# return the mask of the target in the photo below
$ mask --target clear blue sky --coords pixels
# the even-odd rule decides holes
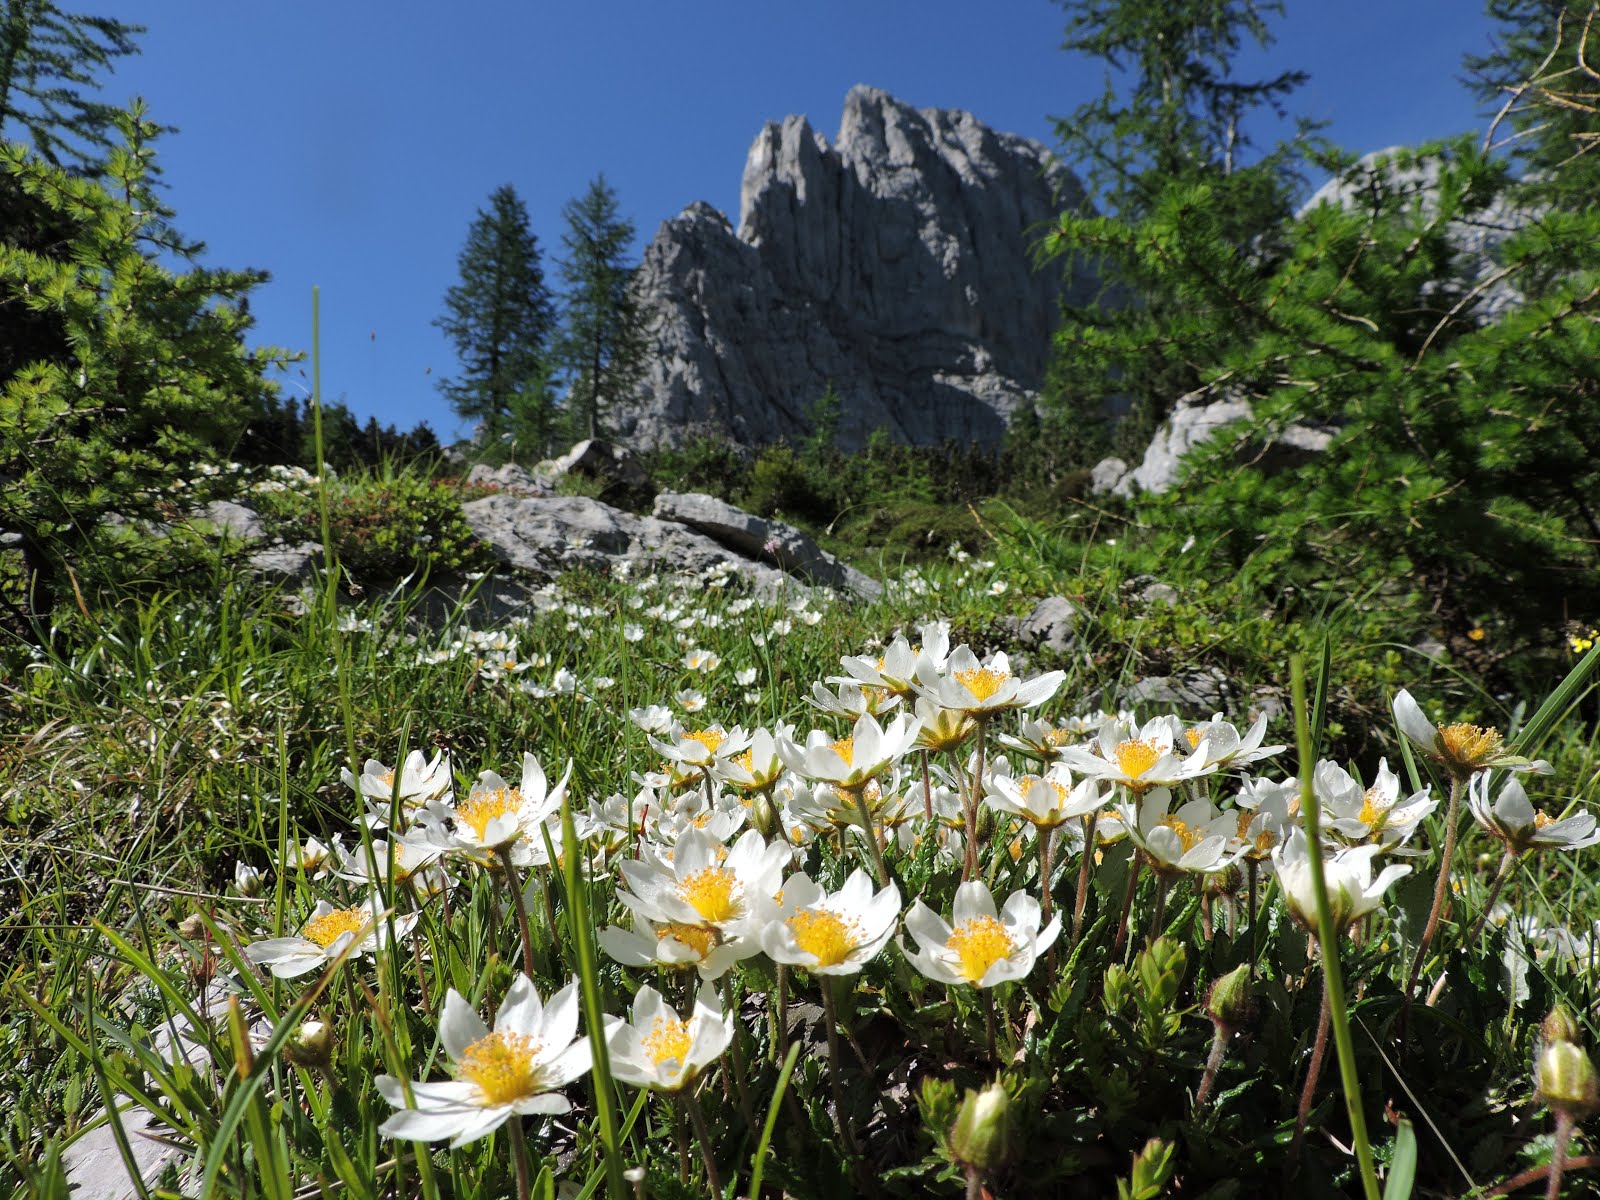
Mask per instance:
[[[704,198],[736,219],[743,157],[763,122],[800,112],[832,139],[848,87],[871,83],[919,107],[967,108],[993,127],[1052,142],[1051,121],[1101,89],[1101,67],[1060,51],[1063,12],[1048,0],[854,0],[777,4],[759,0],[569,0],[565,3],[468,0],[452,5],[346,0],[187,3],[109,2],[84,9],[148,25],[141,56],[121,61],[104,92],[116,102],[143,95],[155,119],[180,127],[159,146],[179,230],[208,244],[211,265],[267,269],[274,277],[252,300],[259,342],[308,349],[311,286],[321,286],[323,396],[405,428],[425,419],[445,438],[460,430],[433,382],[456,368],[451,350],[433,325],[473,214],[497,185],[511,182],[526,201],[553,280],[563,204],[604,171],[644,241],[690,202]],[[1242,59],[1241,73],[1303,68],[1313,77],[1294,102],[1299,111],[1331,121],[1330,136],[1356,152],[1482,128],[1470,96],[1459,84],[1461,54],[1487,48],[1490,30],[1478,0],[1292,0],[1273,47]]]

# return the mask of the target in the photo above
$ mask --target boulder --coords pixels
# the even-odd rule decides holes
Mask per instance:
[[[258,550],[251,554],[248,561],[252,571],[268,583],[300,583],[310,580],[324,558],[324,547],[318,542],[307,542],[295,546],[279,545]]]
[[[764,595],[778,594],[800,585],[779,569],[738,555],[712,539],[676,523],[629,514],[591,498],[578,496],[522,497],[502,493],[466,503],[462,509],[474,534],[486,543],[501,563],[544,580],[570,569],[608,570],[617,562],[627,562],[632,567],[699,573],[716,568],[730,569]]]
[[[597,480],[609,488],[641,489],[649,486],[649,476],[628,448],[599,439],[587,439],[577,443],[564,455],[540,466],[547,467],[551,479],[557,479],[567,474]]]
[[[1025,646],[1034,646],[1057,655],[1067,655],[1076,643],[1076,626],[1079,616],[1078,606],[1065,597],[1057,595],[1043,598],[1017,627],[1017,639]]]
[[[864,599],[874,599],[883,591],[880,584],[824,551],[798,529],[781,522],[760,518],[714,497],[699,493],[661,493],[655,498],[654,515],[661,520],[687,526],[748,559],[770,563],[813,584],[841,590]]]
[[[516,495],[544,495],[550,492],[550,479],[537,477],[516,463],[507,463],[495,468],[481,463],[472,467],[465,478],[468,484],[491,488]]]
[[[1123,703],[1136,711],[1151,709],[1171,709],[1181,714],[1199,717],[1227,710],[1227,701],[1233,690],[1225,674],[1219,668],[1211,667],[1191,671],[1180,675],[1140,678],[1123,690]]]
[[[1082,187],[1042,144],[991,129],[965,111],[913,108],[876,89],[859,85],[846,96],[838,136],[832,144],[801,115],[768,124],[754,140],[744,168],[738,229],[709,204],[698,202],[663,224],[646,251],[636,282],[638,299],[652,318],[647,375],[636,397],[607,415],[620,437],[635,445],[673,444],[709,432],[755,446],[808,433],[810,407],[831,386],[842,402],[836,442],[845,450],[859,449],[875,429],[914,445],[956,440],[998,445],[1010,414],[1042,386],[1060,301],[1086,302],[1100,293],[1099,281],[1085,268],[1035,270],[1032,247],[1039,228],[1085,200]]]
[[[265,536],[265,529],[256,511],[232,500],[215,500],[204,507],[197,516],[219,532],[240,541],[259,541]]]

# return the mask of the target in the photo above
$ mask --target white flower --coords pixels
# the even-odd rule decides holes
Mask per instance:
[[[1401,803],[1399,777],[1389,769],[1386,759],[1381,759],[1377,778],[1371,787],[1364,789],[1342,768],[1328,760],[1319,761],[1314,773],[1314,787],[1323,804],[1327,827],[1349,842],[1371,841],[1386,851],[1406,843],[1424,819],[1438,807],[1438,800],[1430,798],[1428,785]]]
[[[623,625],[622,635],[625,641],[632,643],[636,643],[642,640],[644,636],[644,630],[639,624],[630,622]]]
[[[715,930],[724,938],[754,933],[775,905],[774,898],[781,885],[781,873],[789,858],[789,848],[780,842],[769,846],[758,832],[750,829],[729,849],[700,829],[689,829],[675,842],[670,863],[651,853],[621,863],[620,869],[631,892],[619,890],[618,899],[653,922],[681,924]]]
[[[684,689],[675,693],[674,698],[675,703],[686,712],[691,713],[699,712],[705,707],[706,699],[705,694],[693,689]]]
[[[591,1050],[588,1039],[576,1037],[578,1018],[577,980],[553,995],[545,1007],[526,975],[517,974],[490,1030],[456,990],[448,991],[440,1024],[440,1036],[456,1077],[450,1081],[409,1083],[414,1108],[407,1103],[407,1085],[395,1076],[381,1075],[374,1081],[381,1096],[398,1110],[378,1130],[383,1136],[424,1141],[448,1138],[455,1147],[487,1135],[513,1116],[565,1114],[571,1103],[554,1091],[591,1070]]]
[[[359,780],[347,769],[341,769],[341,780],[361,796],[388,804],[397,792],[403,807],[414,810],[429,801],[443,799],[449,793],[452,783],[450,761],[440,752],[427,761],[420,750],[411,750],[400,769],[398,787],[394,771],[376,760],[367,759]]]
[[[1372,863],[1380,848],[1374,844],[1342,849],[1324,859],[1324,873],[1330,911],[1335,929],[1341,933],[1357,920],[1378,908],[1388,887],[1411,871],[1408,865],[1389,865],[1373,879]],[[1273,860],[1286,904],[1294,918],[1308,930],[1317,930],[1317,910],[1312,882],[1309,845],[1303,830],[1294,829],[1287,840],[1273,851]]]
[[[488,863],[496,852],[510,851],[515,863],[526,866],[535,856],[535,843],[542,854],[542,837],[538,828],[559,810],[572,767],[570,759],[560,780],[551,789],[536,757],[525,752],[520,786],[512,787],[495,771],[484,771],[465,800],[452,807],[433,801],[425,811],[426,825],[406,838],[414,843],[464,855],[480,863]]]
[[[1066,768],[1059,766],[1042,775],[1017,776],[996,772],[986,774],[984,800],[991,808],[1019,816],[1038,828],[1054,828],[1097,811],[1109,796],[1109,792],[1102,792],[1100,780],[1086,778],[1074,786]]]
[[[749,687],[754,684],[758,676],[757,668],[753,667],[736,669],[735,676],[735,682],[742,687]]]
[[[1041,911],[1037,900],[1023,892],[1012,893],[999,914],[989,889],[978,879],[961,884],[954,899],[953,927],[918,899],[906,917],[905,926],[920,946],[916,952],[906,951],[908,960],[927,977],[943,983],[992,987],[1004,981],[1023,979],[1031,970],[1039,954],[1053,944],[1060,931],[1059,917],[1040,929]]]
[[[711,651],[697,648],[689,651],[684,655],[683,664],[685,669],[703,673],[709,673],[715,670],[721,663],[720,656]]]
[[[263,939],[249,943],[243,949],[245,956],[258,965],[267,967],[276,978],[293,978],[336,961],[353,944],[353,954],[370,953],[386,944],[388,923],[375,897],[367,903],[345,908],[336,908],[326,900],[320,900],[297,936]],[[417,919],[415,913],[393,918],[396,938],[408,934]]]
[[[1576,850],[1600,843],[1600,833],[1594,816],[1584,812],[1562,820],[1553,820],[1547,814],[1534,809],[1521,783],[1514,778],[1507,779],[1496,801],[1490,802],[1491,773],[1486,771],[1475,776],[1469,784],[1468,802],[1473,816],[1486,831],[1504,843],[1507,851],[1514,854],[1546,849]]]
[[[842,788],[856,788],[884,772],[914,744],[921,723],[915,716],[901,714],[886,726],[880,726],[871,715],[863,714],[855,722],[851,736],[831,741],[824,732],[813,730],[802,748],[786,737],[778,742],[778,754],[786,766],[809,779]]]
[[[1428,720],[1407,690],[1403,689],[1393,698],[1393,713],[1402,733],[1429,757],[1438,763],[1456,779],[1465,779],[1476,771],[1488,768],[1549,774],[1553,769],[1545,760],[1531,760],[1510,753],[1504,748],[1499,730],[1460,722],[1446,726],[1436,726]]]
[[[692,1015],[682,1020],[648,984],[637,991],[629,1022],[613,1016],[605,1016],[605,1033],[612,1076],[627,1084],[652,1090],[674,1092],[688,1085],[727,1050],[734,1035],[734,1017],[724,1015],[714,988],[707,982],[698,993]]]
[[[260,893],[264,884],[264,875],[261,870],[247,864],[242,860],[236,860],[234,875],[234,888],[240,896],[255,897]]]
[[[854,974],[879,953],[895,929],[899,916],[900,894],[893,882],[874,894],[872,880],[862,869],[854,870],[837,893],[830,896],[805,874],[797,874],[784,882],[781,909],[761,932],[761,947],[773,961],[797,965],[819,974]]]
[[[632,930],[610,925],[598,931],[597,939],[600,946],[612,959],[626,966],[677,969],[697,968],[704,980],[718,979],[736,963],[759,953],[761,948],[754,937],[725,937],[716,929],[688,923],[656,922],[634,909]]]
[[[629,709],[628,719],[636,726],[648,734],[666,734],[673,725],[674,719],[670,710],[661,705],[651,705],[646,707]]]
[[[711,775],[719,781],[743,792],[763,791],[771,788],[785,768],[777,750],[780,740],[792,738],[793,727],[778,723],[775,732],[759,727],[749,736],[747,748],[737,755],[720,757],[711,765]]]
[[[358,845],[353,851],[341,847],[340,862],[335,872],[339,878],[366,885],[390,882],[415,885],[420,890],[431,894],[447,881],[441,867],[435,873],[431,868],[437,868],[444,850],[436,846],[419,845],[403,840],[391,842],[375,840],[370,843],[371,853],[370,860],[364,847]]]
[[[1181,755],[1175,751],[1173,722],[1163,718],[1153,720],[1136,729],[1131,721],[1118,717],[1105,723],[1090,744],[1063,747],[1059,759],[1081,774],[1120,784],[1136,794],[1153,787],[1166,787],[1215,772],[1217,766],[1198,755]]]
[[[1287,747],[1283,744],[1262,746],[1268,721],[1265,714],[1260,715],[1242,739],[1233,724],[1224,720],[1221,713],[1216,713],[1209,721],[1183,730],[1193,756],[1200,757],[1206,765],[1220,767],[1235,767],[1255,763],[1282,752]]]
[[[1024,682],[1011,676],[1009,660],[1003,652],[997,652],[986,662],[980,662],[968,646],[962,645],[952,653],[942,672],[932,669],[929,660],[919,660],[914,688],[918,693],[944,708],[961,711],[981,720],[1007,709],[1036,707],[1052,697],[1065,679],[1064,671],[1053,671]]]
[[[1171,794],[1167,788],[1158,788],[1118,804],[1118,810],[1130,837],[1146,854],[1155,870],[1161,873],[1183,872],[1208,873],[1224,870],[1238,855],[1239,851],[1232,848],[1239,820],[1233,813],[1220,813],[1208,799],[1197,798],[1170,812]]]

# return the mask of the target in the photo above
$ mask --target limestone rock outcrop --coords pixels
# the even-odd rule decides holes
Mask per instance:
[[[703,201],[664,223],[646,251],[636,286],[652,322],[648,375],[635,402],[609,414],[614,433],[634,446],[678,443],[697,433],[715,432],[752,446],[807,432],[809,408],[831,385],[842,401],[837,441],[846,449],[859,448],[876,428],[905,443],[932,444],[947,438],[993,444],[1002,437],[1008,416],[1042,385],[1060,298],[1088,301],[1099,285],[1086,270],[1034,269],[1032,241],[1063,209],[1083,204],[1082,186],[1040,143],[992,130],[965,111],[912,108],[875,89],[858,85],[847,95],[838,137],[832,145],[800,115],[766,125],[753,144],[744,170],[739,228]]]

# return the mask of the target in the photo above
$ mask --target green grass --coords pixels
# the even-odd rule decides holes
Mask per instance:
[[[1204,567],[1091,515],[1058,527],[990,507],[971,558],[929,558],[910,576],[874,563],[895,585],[875,604],[816,601],[796,613],[697,580],[569,578],[547,591],[533,620],[506,631],[525,670],[497,676],[482,664],[509,651],[462,646],[463,629],[429,630],[404,592],[337,609],[328,595],[297,617],[277,597],[224,578],[210,595],[139,597],[90,607],[38,652],[9,647],[0,761],[4,982],[0,1069],[12,1100],[0,1120],[8,1184],[42,1189],[51,1159],[120,1088],[162,1107],[203,1168],[184,1184],[185,1194],[289,1196],[322,1185],[361,1195],[505,1196],[516,1188],[508,1130],[456,1150],[385,1140],[374,1077],[443,1078],[437,1015],[452,988],[492,1015],[524,957],[497,875],[461,864],[449,904],[422,904],[415,933],[398,948],[289,981],[261,974],[239,947],[300,926],[318,898],[352,899],[348,885],[311,877],[284,857],[310,835],[359,847],[358,805],[339,772],[369,756],[394,764],[408,747],[449,753],[459,797],[484,768],[515,778],[526,750],[555,778],[570,758],[574,815],[613,795],[632,796],[660,759],[626,714],[695,688],[706,702],[686,723],[848,730],[803,702],[840,660],[939,616],[976,649],[1016,649],[1009,622],[1050,591],[1075,597],[1083,610],[1077,645],[1058,661],[1034,654],[1028,670],[1065,669],[1064,687],[1042,711],[1056,719],[1094,709],[1132,677],[1217,665],[1249,693],[1287,695],[1289,654],[1332,648],[1324,746],[1370,781],[1381,753],[1400,763],[1387,695],[1406,685],[1442,718],[1512,723],[1519,700],[1532,713],[1566,668],[1547,657],[1543,690],[1497,697],[1468,664],[1434,664],[1406,650],[1419,631],[1411,608],[1386,595],[1279,597],[1249,579],[1206,580]],[[982,1172],[995,1196],[1110,1194],[1131,1179],[1137,1153],[1144,1183],[1168,1154],[1174,1195],[1270,1195],[1280,1187],[1317,1014],[1320,975],[1268,883],[1258,919],[1208,906],[1178,882],[1154,930],[1155,880],[1144,871],[1125,951],[1114,946],[1129,864],[1124,842],[1094,872],[1083,939],[1058,944],[1053,985],[1045,965],[995,990],[998,1065],[989,1058],[982,996],[925,980],[892,943],[838,994],[842,1052],[828,1062],[818,976],[785,972],[799,1056],[779,1098],[786,1054],[771,1020],[779,973],[759,954],[728,975],[738,1041],[698,1088],[722,1180],[739,1195],[754,1175],[794,1196],[962,1194],[968,1173],[946,1140],[961,1094],[999,1075],[1010,1098],[1006,1152]],[[1542,1163],[1551,1148],[1528,1068],[1540,1017],[1559,998],[1591,1025],[1598,980],[1592,957],[1539,954],[1513,991],[1501,923],[1462,945],[1498,858],[1469,826],[1456,865],[1455,909],[1434,946],[1451,972],[1437,1008],[1418,1007],[1406,1049],[1395,1040],[1401,988],[1437,866],[1426,853],[1342,959],[1356,1064],[1380,1172],[1394,1147],[1385,1102],[1413,1120],[1419,1141],[1416,1195],[1465,1194]],[[614,867],[638,851],[638,838],[613,843],[582,889],[592,914],[585,924],[571,884],[534,867],[529,920],[537,991],[546,998],[573,977],[596,927],[627,922]],[[643,1169],[645,1193],[667,1198],[708,1192],[678,1106],[596,1079],[616,1123],[620,1165]],[[567,1086],[572,1115],[527,1123],[532,1195],[557,1181],[606,1195],[605,1135],[589,1082]],[[1585,939],[1600,909],[1584,882],[1585,854],[1524,859],[1503,895],[1517,917]],[[1591,684],[1583,681],[1536,730],[1559,773],[1530,792],[1549,811],[1592,800],[1595,766]],[[1255,1023],[1231,1048],[1205,1115],[1189,1105],[1213,1034],[1201,1010],[1210,981],[1255,955]],[[1317,1088],[1297,1186],[1311,1195],[1359,1194],[1336,1071]],[[236,981],[239,1009],[198,1014],[214,1065],[193,1070],[161,1062],[144,1048],[150,1032],[222,976]],[[905,909],[916,896],[946,916],[960,873],[926,829],[917,845],[885,851]],[[982,871],[998,894],[1039,890],[1030,838],[992,814],[984,817]],[[600,952],[589,974],[604,1012],[619,1015],[646,981],[680,1006],[692,988],[671,974],[624,967]],[[805,869],[830,890],[871,861],[858,837],[823,833],[805,854]],[[327,1069],[294,1065],[283,1041],[312,1012],[336,1033]],[[1124,581],[1149,572],[1178,590],[1174,605],[1145,603]],[[1059,848],[1056,909],[1070,909],[1079,859]],[[1184,954],[1164,984],[1149,942],[1160,931]],[[237,862],[264,872],[261,893],[241,897],[232,884]],[[721,657],[709,673],[684,665],[692,647]],[[1286,704],[1268,740],[1292,741]],[[1237,788],[1218,779],[1207,793],[1228,802]],[[388,892],[385,904],[406,914],[413,899]],[[920,797],[920,773],[908,761],[905,786]],[[1436,846],[1438,816],[1414,845]],[[1591,1194],[1580,1172],[1566,1195]],[[1270,774],[1292,777],[1291,753]]]

